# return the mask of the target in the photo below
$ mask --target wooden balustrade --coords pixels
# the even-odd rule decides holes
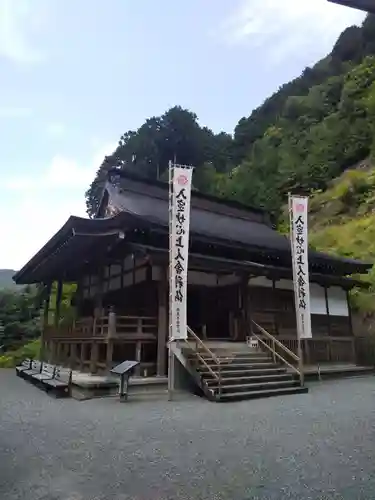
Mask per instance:
[[[49,325],[45,327],[45,340],[73,338],[72,339],[106,338],[130,340],[135,339],[155,340],[157,336],[157,317],[129,316],[122,316],[111,313],[109,315],[98,318],[81,318],[77,320],[70,326],[61,326],[57,327]]]
[[[109,317],[107,316],[102,316],[104,317],[95,318],[93,324],[93,330],[92,332],[94,337],[97,337],[104,338],[108,336],[109,328]]]
[[[346,362],[356,363],[356,354],[355,337],[321,337],[315,337],[311,339],[303,339],[301,343],[303,354],[305,364],[314,364],[326,362],[333,362],[337,363]],[[287,337],[281,336],[276,338],[281,341],[285,346],[296,354],[298,350],[298,342],[296,337]]]
[[[52,326],[53,325],[49,325],[44,327],[44,341],[48,341],[56,339],[62,339],[71,338],[72,336],[72,332],[71,327],[62,326],[58,327]]]
[[[147,337],[151,339],[156,338],[157,332],[157,318],[155,317],[122,316],[116,316],[116,336],[122,338],[134,338],[139,337],[145,338]]]
[[[94,318],[89,317],[87,318],[82,318],[75,320],[71,328],[71,336],[73,336],[79,338],[90,338],[93,336],[94,322]]]

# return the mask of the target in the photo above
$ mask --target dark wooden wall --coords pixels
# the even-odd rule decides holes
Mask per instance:
[[[248,306],[251,318],[269,331],[272,335],[289,336],[296,336],[296,319],[294,303],[294,292],[290,290],[281,290],[276,288],[256,287],[249,287],[248,302]],[[352,335],[350,316],[343,317],[339,316],[311,314],[312,335],[317,336],[348,336]]]

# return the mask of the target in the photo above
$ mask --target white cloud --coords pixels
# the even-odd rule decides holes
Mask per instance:
[[[14,191],[20,191],[37,192],[47,189],[58,190],[62,188],[76,189],[87,188],[92,181],[105,156],[111,154],[118,144],[111,143],[104,146],[95,152],[92,158],[86,165],[82,165],[74,159],[59,155],[53,157],[47,169],[38,176],[20,176],[7,178],[2,180],[2,184],[6,189]]]
[[[31,116],[32,112],[32,109],[28,107],[0,107],[0,119],[22,118]]]
[[[221,34],[227,43],[236,44],[251,44],[252,48],[268,47],[270,52],[276,57],[281,58],[310,49],[315,52],[324,50],[328,52],[331,48],[337,37],[345,27],[354,24],[359,24],[366,15],[362,12],[329,3],[325,0],[242,0],[233,14],[225,22],[222,27]]]
[[[0,56],[17,63],[36,63],[41,61],[45,58],[45,53],[39,46],[38,48],[33,38],[37,35],[45,28],[47,19],[47,2],[44,0],[0,0]]]
[[[72,196],[67,193],[56,199],[47,193],[40,197],[28,196],[17,199],[11,209],[0,204],[1,209],[9,211],[12,217],[4,217],[1,221],[2,233],[6,235],[2,240],[0,247],[0,268],[20,269],[55,233],[66,221],[70,215],[85,216],[85,202],[83,194]]]
[[[7,236],[1,240],[0,251],[0,268],[8,268],[19,269],[45,244],[66,221],[70,215],[85,217],[86,213],[85,198],[84,194],[106,154],[112,153],[117,144],[108,144],[96,151],[87,165],[83,165],[72,159],[57,155],[53,158],[49,167],[37,177],[21,177],[5,180],[1,180],[0,184],[4,190],[0,202],[0,223],[2,234]]]
[[[66,128],[64,124],[59,122],[52,122],[54,123],[49,124],[47,128],[47,134],[52,138],[56,138],[56,139],[60,138],[64,136],[66,132]]]

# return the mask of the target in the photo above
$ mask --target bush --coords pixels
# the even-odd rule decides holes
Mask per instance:
[[[40,351],[40,339],[29,342],[23,346],[16,350],[7,352],[6,354],[0,357],[0,368],[11,368],[17,366],[23,359],[28,358],[38,359]]]
[[[5,356],[0,356],[0,368],[11,368],[17,365],[14,364],[14,358],[9,355],[3,355]]]

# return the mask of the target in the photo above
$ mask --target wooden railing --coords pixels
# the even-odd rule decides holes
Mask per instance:
[[[124,337],[128,338],[132,337],[155,338],[157,333],[157,317],[135,316],[120,316],[116,315],[116,329],[115,333],[116,337]]]
[[[88,317],[90,318],[82,318],[75,320],[71,328],[71,336],[75,336],[81,338],[89,338],[93,336],[94,328],[94,318]]]
[[[266,330],[255,322],[251,320],[251,336],[256,338],[263,348],[265,348],[270,351],[273,357],[274,361],[278,360],[291,369],[299,376],[301,386],[304,386],[304,375],[302,367],[302,360],[298,355],[273,336]],[[259,332],[258,334],[254,332],[254,327]],[[292,359],[289,362],[287,358]]]
[[[63,327],[55,328],[57,327],[50,325],[48,325],[44,327],[44,339],[45,341],[49,341],[55,339],[64,339],[73,337],[72,333],[72,329],[69,327]]]
[[[195,347],[194,354],[199,361],[206,367],[213,378],[217,381],[218,385],[218,390],[219,396],[221,393],[221,369],[220,360],[205,344],[195,333],[188,325],[187,327],[188,337],[185,341],[191,349],[193,343]],[[206,360],[201,354],[200,350],[207,354],[217,367],[217,372],[208,364]]]
[[[44,330],[45,340],[73,338],[74,339],[103,338],[103,339],[112,338],[127,339],[131,340],[138,339],[152,340],[156,339],[157,333],[157,317],[129,316],[122,316],[111,313],[107,316],[103,316],[98,318],[81,318],[75,321],[70,327],[66,326],[46,326]]]
[[[357,362],[356,348],[356,341],[355,337],[341,337],[315,336],[311,339],[305,339],[301,340],[301,345],[303,354],[304,364],[315,364],[327,362],[344,363],[348,362],[355,363]],[[298,341],[296,337],[286,336],[280,336],[278,338],[282,344],[286,346],[292,352],[297,353],[298,349]]]
[[[93,322],[93,336],[96,337],[107,337],[109,334],[109,316],[102,316],[104,317],[95,318]]]

